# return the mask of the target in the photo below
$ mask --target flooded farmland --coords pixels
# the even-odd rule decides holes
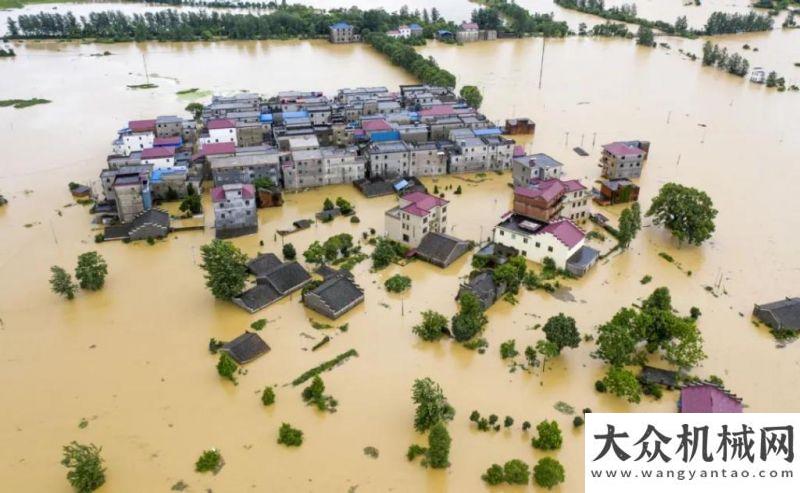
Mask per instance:
[[[525,420],[556,419],[565,431],[564,447],[554,455],[566,466],[567,481],[555,492],[583,491],[583,436],[552,405],[561,400],[579,409],[615,412],[673,412],[677,395],[633,406],[592,389],[603,365],[589,356],[594,346],[586,343],[549,363],[546,371],[510,373],[497,351],[501,342],[514,337],[521,348],[543,337],[533,326],[562,311],[575,318],[582,332],[591,334],[619,308],[649,294],[656,286],[670,286],[675,306],[683,313],[697,305],[708,358],[696,373],[721,376],[753,412],[799,411],[800,396],[792,391],[800,363],[798,344],[779,349],[765,329],[751,325],[752,304],[798,294],[800,225],[797,199],[800,95],[778,93],[681,58],[678,47],[699,53],[702,40],[669,40],[674,50],[642,48],[627,40],[547,40],[543,77],[538,88],[542,39],[507,40],[459,46],[430,43],[419,51],[457,75],[460,84],[476,84],[484,95],[483,111],[497,122],[509,116],[529,116],[537,122],[536,137],[522,142],[529,151],[548,153],[566,164],[567,175],[591,183],[599,177],[599,145],[618,139],[648,139],[654,144],[642,178],[640,202],[646,207],[663,183],[674,181],[706,190],[719,210],[716,234],[704,247],[679,247],[662,229],[646,226],[628,251],[603,261],[583,279],[566,282],[569,292],[558,297],[539,292],[522,292],[518,306],[500,302],[488,311],[488,351],[482,355],[449,342],[423,343],[410,332],[426,308],[453,314],[459,279],[470,272],[468,256],[444,270],[421,262],[370,274],[367,260],[353,270],[367,301],[335,324],[349,323],[348,332],[314,330],[297,294],[252,316],[232,305],[214,300],[203,284],[198,249],[213,237],[213,230],[180,233],[154,245],[111,243],[96,245],[88,211],[72,202],[67,182],[96,180],[117,129],[130,119],[181,113],[188,101],[174,93],[186,88],[228,93],[244,89],[270,94],[287,89],[334,91],[340,87],[412,83],[413,79],[365,45],[331,45],[323,41],[87,44],[50,42],[15,44],[17,59],[0,61],[0,93],[5,98],[47,98],[54,102],[25,109],[0,108],[0,191],[10,202],[0,209],[0,383],[5,392],[0,417],[0,451],[0,478],[6,491],[67,492],[60,447],[72,440],[101,444],[109,473],[103,492],[166,491],[181,479],[194,491],[381,491],[485,491],[480,476],[490,464],[518,457],[532,464],[545,454],[530,447],[530,434],[518,430],[482,434],[468,423],[472,409]],[[259,211],[259,234],[234,240],[247,254],[281,250],[276,231],[317,212],[325,198],[343,196],[355,205],[361,224],[338,219],[287,237],[301,253],[310,243],[344,231],[358,237],[371,227],[383,231],[384,211],[395,204],[391,197],[365,200],[352,186],[335,186],[287,196],[284,208]],[[428,375],[440,383],[453,407],[451,467],[444,471],[424,469],[404,458],[408,445],[425,441],[413,431],[412,381]],[[463,185],[460,197],[449,192],[451,234],[478,242],[511,206],[510,175],[489,175],[478,184],[455,176],[437,178],[436,185]],[[261,334],[273,350],[247,367],[237,387],[219,379],[207,347],[210,337],[229,341],[262,316],[269,320]],[[71,271],[78,253],[97,249],[110,264],[106,287],[98,293],[80,292],[73,302],[62,301],[48,290],[49,266],[59,264]],[[338,413],[324,414],[304,405],[298,389],[286,384],[304,371],[353,347],[360,355],[323,376],[329,393],[340,401]],[[800,78],[789,72],[800,59],[797,31],[723,37],[726,43],[764,46],[762,64],[780,65],[790,81]],[[227,464],[217,476],[195,474],[194,461],[204,448],[220,448]],[[295,451],[274,443],[282,421],[305,431],[304,445]],[[413,288],[404,295],[387,294],[382,282],[397,271],[413,278]],[[143,54],[157,89],[136,92],[125,85],[144,82]],[[276,405],[263,408],[259,392],[268,384],[278,384]],[[333,341],[314,353],[310,348],[329,332]],[[621,209],[592,207],[615,220]],[[377,460],[363,455],[368,445],[381,451]],[[681,268],[658,257],[661,251],[673,256]],[[583,146],[591,155],[579,158],[572,147]],[[647,274],[654,280],[645,287],[638,281]],[[108,49],[113,56],[91,57]]]

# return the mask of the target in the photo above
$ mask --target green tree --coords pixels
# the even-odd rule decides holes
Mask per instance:
[[[267,386],[263,391],[261,398],[262,404],[265,406],[270,406],[274,404],[275,400],[275,393],[272,387]]]
[[[200,103],[196,102],[192,102],[186,106],[185,111],[192,113],[194,120],[199,121],[201,120],[202,113],[204,106]]]
[[[220,352],[220,357],[216,367],[219,375],[224,378],[236,383],[236,379],[235,374],[238,369],[238,365],[236,363],[226,351]]]
[[[500,344],[500,350],[501,358],[504,359],[513,358],[519,354],[515,347],[515,339],[511,339],[504,342]]]
[[[483,101],[483,97],[480,91],[476,86],[472,85],[466,85],[461,88],[459,93],[460,95],[468,105],[475,109],[479,109]]]
[[[336,200],[336,205],[340,210],[343,215],[349,215],[353,213],[354,209],[351,203],[339,196]]]
[[[326,197],[323,204],[323,210],[326,211],[333,210],[335,207],[333,201]]]
[[[538,437],[534,437],[531,442],[533,447],[542,450],[555,450],[560,449],[563,441],[561,431],[556,421],[550,421],[544,420],[537,425]]]
[[[714,220],[718,212],[713,206],[711,199],[705,192],[689,187],[674,183],[666,183],[660,190],[658,194],[653,200],[646,216],[653,217],[654,224],[659,225],[663,224],[681,243],[686,242],[696,245],[702,244],[705,240],[709,239],[715,230]]]
[[[385,281],[385,287],[389,292],[396,293],[400,293],[407,290],[411,287],[411,279],[407,276],[396,274],[391,277]]]
[[[616,366],[624,366],[640,362],[641,358],[637,353],[637,344],[642,340],[637,326],[637,314],[635,310],[628,308],[622,308],[613,316],[611,320],[598,328],[598,336],[597,341],[598,349],[596,354],[608,364]]]
[[[384,238],[379,238],[375,247],[371,255],[373,269],[378,270],[383,269],[393,262],[398,255],[397,251],[392,241]]]
[[[253,180],[254,187],[258,190],[267,190],[272,188],[276,185],[271,178],[267,177],[260,177]]]
[[[488,321],[484,313],[482,305],[476,296],[470,292],[464,292],[459,298],[459,312],[452,317],[451,324],[453,335],[457,341],[462,342],[470,340],[479,333]]]
[[[78,286],[73,281],[71,276],[62,268],[58,266],[53,266],[50,268],[52,275],[50,280],[51,290],[55,293],[63,296],[70,300],[74,299],[75,291]]]
[[[638,203],[634,203],[631,207],[624,209],[620,217],[618,239],[620,247],[624,249],[628,248],[633,239],[634,239],[641,228],[641,210]]]
[[[108,272],[107,265],[104,259],[96,252],[87,252],[78,256],[78,261],[75,273],[75,276],[78,281],[81,288],[95,291],[102,288]]]
[[[520,485],[526,485],[530,479],[530,470],[528,465],[524,462],[518,459],[513,459],[506,462],[503,467],[503,476],[506,483]]]
[[[655,43],[654,38],[654,34],[651,28],[644,26],[640,26],[636,36],[637,44],[645,46],[654,46]]]
[[[566,316],[561,312],[557,315],[549,318],[543,328],[547,340],[555,345],[559,354],[563,348],[568,347],[573,348],[577,348],[581,340],[575,321],[572,317]]]
[[[482,479],[489,485],[498,485],[504,481],[504,474],[503,467],[497,464],[493,464],[493,465],[489,467],[484,475],[482,475]]]
[[[413,327],[412,332],[425,341],[434,341],[438,340],[445,335],[448,329],[448,319],[443,315],[437,312],[431,310],[427,310],[422,313],[423,319],[421,323]]]
[[[200,195],[196,194],[188,194],[182,201],[178,209],[182,212],[189,212],[194,215],[202,213],[202,204]]]
[[[229,300],[243,291],[247,274],[246,266],[247,256],[232,243],[214,238],[212,242],[201,247],[202,264],[200,266],[205,272],[206,285],[217,299]]]
[[[440,386],[429,378],[415,380],[412,390],[412,394],[413,402],[417,405],[414,422],[414,428],[419,432],[423,432],[429,430],[437,423],[441,421],[448,421],[452,420],[455,414],[455,410],[449,403],[445,397]]]
[[[616,366],[612,366],[608,371],[602,381],[607,391],[619,397],[624,398],[631,403],[639,403],[641,399],[641,395],[642,391],[640,383],[634,374],[622,367]]]
[[[217,449],[204,450],[196,462],[195,469],[198,472],[207,472],[212,471],[217,472],[223,466],[221,453]]]
[[[548,359],[556,357],[560,354],[557,346],[552,342],[545,339],[537,341],[535,348],[537,353],[542,356],[542,373],[546,368],[546,363]]]
[[[449,454],[451,443],[451,438],[443,421],[438,421],[431,429],[428,439],[427,462],[430,467],[438,469],[446,468],[450,465],[449,460]]]
[[[284,260],[288,261],[292,261],[296,259],[296,252],[295,248],[292,243],[285,243],[282,248],[282,253]]]
[[[565,481],[565,472],[564,468],[558,460],[548,457],[544,457],[538,461],[533,470],[534,482],[539,486],[545,488],[550,489]]]
[[[306,262],[320,265],[325,263],[326,257],[326,253],[324,248],[319,241],[314,241],[303,254]]]
[[[103,459],[99,456],[102,449],[92,444],[84,445],[74,441],[63,447],[63,457],[61,463],[69,470],[67,473],[67,479],[72,487],[79,493],[89,493],[97,489],[105,483],[105,469],[103,466]]]
[[[288,423],[282,423],[279,432],[277,443],[290,447],[296,447],[302,445],[303,439],[303,433],[301,430],[294,428]]]

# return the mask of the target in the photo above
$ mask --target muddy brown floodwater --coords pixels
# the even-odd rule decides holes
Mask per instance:
[[[599,145],[617,139],[649,139],[654,145],[641,182],[645,207],[663,183],[675,181],[707,190],[720,210],[715,237],[701,248],[679,247],[660,228],[646,226],[629,251],[601,263],[584,279],[568,282],[569,297],[523,292],[516,307],[502,301],[488,311],[488,352],[482,356],[449,342],[422,343],[410,332],[425,308],[453,314],[459,277],[469,274],[469,257],[444,270],[419,262],[371,275],[367,261],[354,268],[357,280],[366,290],[366,302],[335,324],[349,323],[349,332],[330,331],[333,341],[313,354],[309,349],[325,335],[312,327],[297,294],[252,317],[230,304],[215,301],[204,287],[198,249],[212,238],[213,230],[177,234],[155,245],[110,243],[95,246],[88,211],[72,204],[66,182],[95,180],[117,128],[129,119],[180,113],[187,102],[174,92],[189,87],[224,92],[248,89],[268,94],[287,89],[318,89],[329,93],[347,85],[399,85],[413,80],[365,46],[332,46],[324,42],[163,43],[104,45],[26,42],[14,60],[0,60],[0,93],[5,98],[45,97],[54,102],[21,110],[0,108],[0,192],[11,202],[0,210],[0,437],[0,476],[4,491],[67,492],[60,447],[72,440],[100,444],[109,469],[104,492],[166,491],[180,479],[196,491],[348,491],[484,491],[480,476],[490,464],[517,457],[533,464],[540,456],[518,424],[555,418],[566,432],[564,447],[554,455],[567,466],[567,481],[557,492],[578,492],[583,490],[583,435],[552,407],[559,401],[601,412],[675,411],[676,394],[633,406],[592,390],[603,369],[587,343],[552,362],[545,374],[510,373],[497,352],[500,342],[514,337],[523,349],[543,335],[529,328],[562,311],[574,317],[583,332],[591,334],[621,306],[628,305],[662,285],[671,287],[675,305],[683,312],[697,305],[708,358],[696,373],[720,375],[753,411],[800,411],[800,397],[794,389],[800,361],[797,343],[779,350],[766,330],[750,324],[752,304],[798,294],[800,282],[798,197],[798,95],[776,93],[681,58],[673,51],[644,49],[626,41],[577,39],[547,42],[543,88],[538,89],[541,40],[509,40],[458,47],[435,44],[420,49],[467,83],[477,84],[485,96],[483,110],[494,119],[529,115],[538,123],[535,139],[523,142],[529,150],[548,153],[565,162],[569,175],[590,183],[598,177]],[[284,208],[261,211],[259,235],[234,240],[247,254],[281,250],[275,231],[317,211],[326,197],[342,196],[356,204],[360,225],[342,219],[287,237],[301,253],[309,243],[343,231],[358,236],[370,227],[383,230],[383,212],[394,204],[393,198],[364,199],[351,187],[342,185],[288,196]],[[449,470],[433,471],[405,461],[407,446],[425,440],[413,431],[412,381],[425,375],[438,381],[458,413],[449,428],[454,440]],[[484,237],[510,205],[509,175],[489,175],[478,185],[456,177],[440,177],[435,183],[463,185],[462,196],[449,194],[452,234],[474,240]],[[262,334],[273,351],[248,366],[237,387],[220,380],[207,349],[208,338],[231,339],[261,316],[270,320]],[[106,287],[98,293],[81,293],[70,303],[49,292],[49,267],[55,263],[73,269],[77,254],[97,249],[110,263]],[[300,373],[353,347],[361,354],[323,376],[329,392],[340,401],[339,413],[322,414],[302,404],[300,390],[285,385]],[[471,410],[515,417],[515,431],[479,433],[468,424]],[[193,465],[203,448],[219,447],[227,463],[218,476],[195,474]],[[775,33],[747,38],[772,41],[775,52],[799,61],[797,35]],[[288,422],[306,432],[304,445],[294,451],[275,444],[279,423]],[[410,294],[387,295],[382,281],[398,271],[414,279]],[[126,84],[142,82],[142,52],[159,88],[149,91],[126,90]],[[265,385],[278,384],[276,406],[263,408],[258,395]],[[659,251],[673,255],[684,271],[658,257]],[[363,455],[366,445],[380,449],[378,460]],[[570,150],[579,144],[592,154],[582,159]],[[703,289],[719,283],[719,298]],[[602,212],[615,219],[621,209],[607,208]],[[638,281],[649,273],[654,281],[643,287]],[[89,57],[108,48],[114,56]]]

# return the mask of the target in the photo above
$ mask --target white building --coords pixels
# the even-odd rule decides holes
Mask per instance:
[[[386,141],[372,144],[368,150],[371,176],[391,177],[404,176],[409,174],[410,159],[410,146],[404,142],[400,141]]]
[[[141,151],[141,164],[146,165],[150,165],[154,169],[161,169],[175,167],[175,147],[155,147],[147,148]]]
[[[512,159],[512,172],[513,184],[516,186],[524,186],[534,180],[542,180],[557,179],[563,176],[563,164],[546,154],[542,153],[520,156]]]
[[[411,36],[411,28],[407,25],[401,25],[397,28],[401,38],[410,38]]]
[[[321,149],[322,155],[322,179],[325,184],[334,184],[351,183],[355,181],[363,179],[365,175],[366,159],[357,155],[355,147],[345,149],[329,147]]]
[[[137,120],[128,122],[128,126],[118,132],[118,137],[112,144],[114,154],[128,156],[133,152],[140,151],[147,148],[153,147],[155,136],[156,120]]]
[[[217,238],[229,238],[242,235],[256,233],[258,228],[258,221],[256,209],[255,187],[250,184],[228,184],[211,189],[211,196],[213,204],[215,217],[215,233]]]
[[[566,269],[568,260],[584,246],[585,235],[581,229],[569,220],[563,219],[555,221],[549,224],[514,213],[508,213],[503,219],[493,230],[493,241],[498,244],[515,249],[530,261],[541,264],[546,257],[552,258],[558,268]]]
[[[447,227],[447,209],[448,201],[423,192],[413,192],[400,197],[398,205],[385,213],[386,234],[388,238],[405,244],[413,248],[418,246],[424,236],[430,232],[446,233]]]
[[[238,145],[238,142],[235,122],[227,119],[216,119],[214,120],[209,120],[206,125],[207,134],[200,138],[199,141],[201,145],[206,144],[230,142],[234,143],[234,145]]]
[[[442,175],[447,172],[447,162],[445,152],[439,149],[437,145],[433,143],[421,143],[423,144],[412,145],[410,152],[410,176],[433,176]]]

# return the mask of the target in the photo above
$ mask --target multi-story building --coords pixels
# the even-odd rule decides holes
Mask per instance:
[[[404,142],[399,141],[392,141],[373,143],[368,149],[370,176],[389,178],[408,175],[410,170],[410,146]]]
[[[343,149],[339,148],[328,148],[321,149],[322,161],[323,184],[335,184],[350,183],[365,178],[366,158],[357,155],[357,150],[353,147]]]
[[[237,112],[250,111],[261,112],[261,99],[259,95],[252,93],[239,93],[231,96],[213,96],[211,104],[205,106],[202,113],[202,117],[204,121],[215,119],[227,118],[228,114]]]
[[[413,192],[400,197],[398,205],[385,213],[386,236],[391,239],[407,245],[413,248],[418,246],[422,240],[429,232],[446,233],[447,227],[447,209],[448,201],[423,192]]]
[[[278,150],[270,149],[262,152],[237,152],[235,156],[210,156],[208,160],[211,170],[214,186],[239,183],[250,184],[260,178],[268,178],[275,184],[280,184],[281,175]]]
[[[238,142],[236,128],[236,123],[227,119],[214,119],[207,122],[205,126],[206,134],[200,137],[199,141],[201,145],[205,144],[231,142],[238,146]]]
[[[471,23],[463,22],[459,28],[456,33],[456,40],[461,43],[466,42],[471,42],[479,40],[479,27],[477,23]]]
[[[258,229],[258,221],[256,209],[255,187],[250,184],[228,184],[211,189],[211,195],[215,217],[215,234],[217,238],[230,238],[243,235],[256,233]]]
[[[170,137],[181,136],[183,128],[183,119],[170,115],[168,116],[158,116],[156,119],[155,131],[156,137],[163,138]]]
[[[141,164],[151,166],[155,169],[171,167],[175,165],[175,161],[176,151],[175,147],[169,146],[163,146],[161,147],[155,147],[147,148],[141,151]]]
[[[127,174],[116,174],[112,188],[117,210],[117,214],[121,222],[126,223],[132,220],[140,213],[145,210],[149,210],[152,206],[152,200],[149,182],[149,175],[146,173],[135,172]]]
[[[152,119],[148,120],[139,120],[129,121],[127,127],[119,131],[117,139],[112,144],[114,154],[125,156],[129,156],[132,152],[140,151],[146,148],[153,147],[155,136],[156,120]]]
[[[640,177],[644,163],[647,158],[649,150],[649,142],[634,141],[632,142],[615,142],[610,144],[604,145],[601,157],[600,163],[603,169],[603,176],[610,179],[628,179]]]
[[[575,222],[582,222],[588,219],[589,213],[588,203],[589,198],[587,189],[577,180],[570,180],[564,181],[557,179],[551,179],[540,181],[534,181],[527,185],[515,187],[513,207],[514,212],[523,216],[545,222],[550,222],[560,218],[569,219]]]
[[[475,137],[467,137],[456,140],[448,158],[449,162],[448,172],[453,173],[475,172],[487,169],[488,157],[488,146],[481,138]]]
[[[546,154],[538,153],[538,154],[518,156],[513,158],[512,165],[512,177],[514,186],[523,186],[534,180],[542,180],[557,179],[563,176],[563,164]]]
[[[552,258],[558,268],[565,269],[570,258],[574,255],[584,246],[585,238],[583,231],[570,221],[563,219],[550,223],[535,220],[518,214],[508,213],[503,219],[493,230],[493,242],[514,249],[529,260],[541,264],[546,257]]]
[[[345,22],[339,22],[330,26],[329,27],[329,42],[338,44],[343,43],[351,43],[360,41],[360,36],[355,33],[355,27]]]
[[[410,176],[433,176],[442,175],[447,172],[447,160],[446,153],[439,148],[435,143],[428,142],[410,146]]]

